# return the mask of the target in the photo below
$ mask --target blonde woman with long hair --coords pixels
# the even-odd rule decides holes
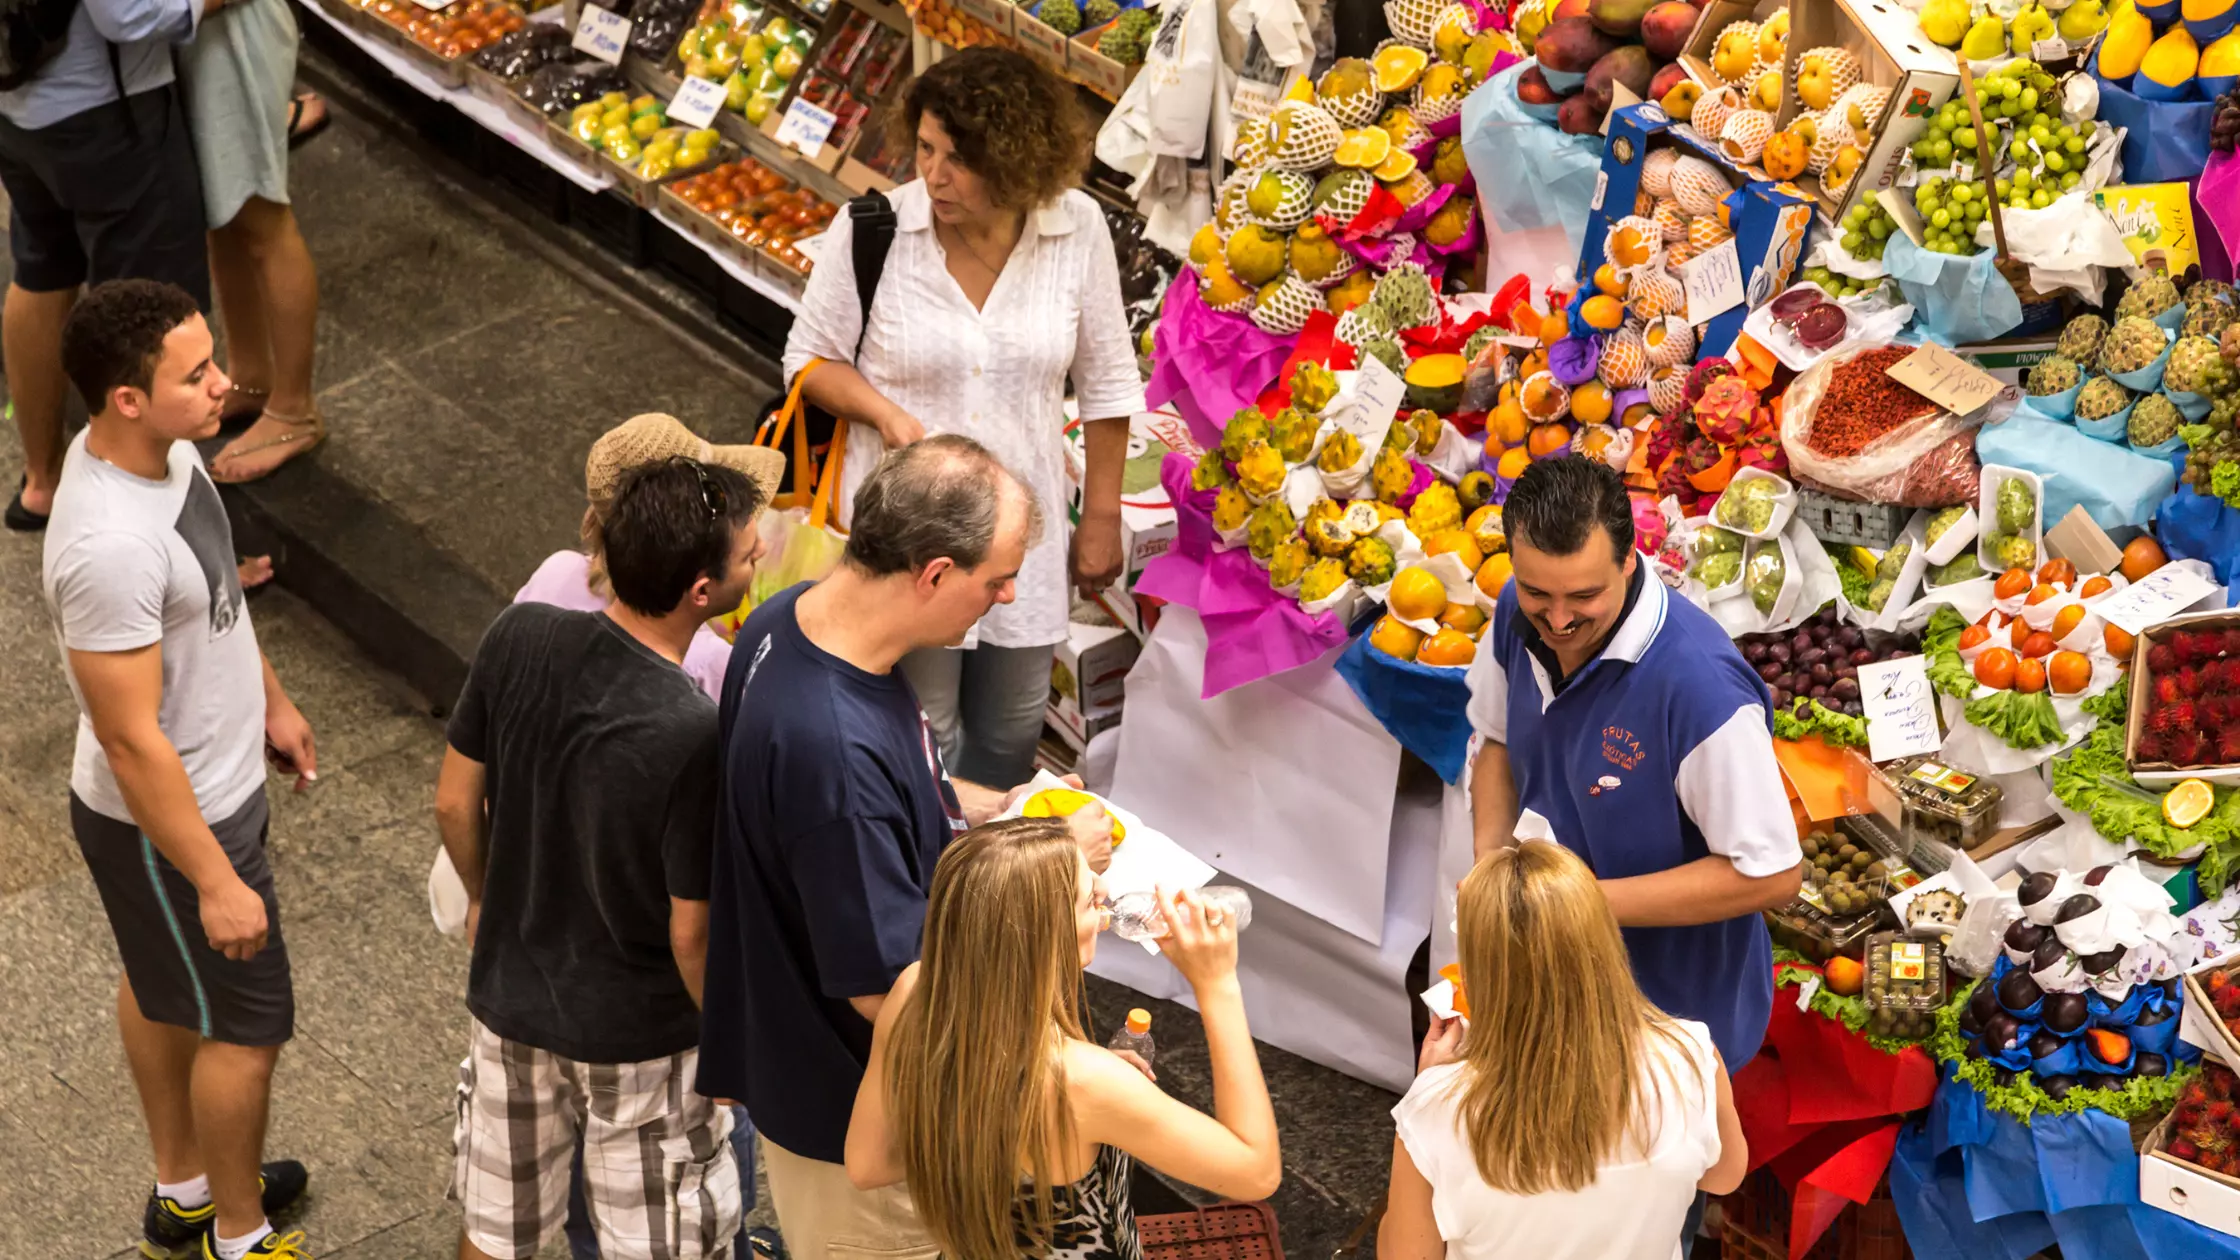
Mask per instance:
[[[1215,1116],[1209,1116],[1164,1094],[1139,1067],[1087,1039],[1080,1015],[1081,971],[1093,957],[1104,916],[1100,886],[1062,820],[1021,818],[975,827],[944,852],[933,875],[920,962],[904,971],[881,1009],[846,1141],[846,1171],[861,1190],[905,1182],[923,1224],[948,1260],[1009,1260],[1014,1257],[1132,1257],[1140,1254],[1127,1189],[1132,1158],[1222,1196],[1257,1200],[1273,1192],[1282,1170],[1273,1112],[1249,1033],[1236,974],[1236,925],[1190,892],[1159,895],[1171,930],[1160,947],[1196,992],[1211,1060]]]
[[[1549,1260],[1677,1260],[1697,1194],[1731,1192],[1746,1172],[1747,1153],[1725,1068],[1704,1024],[1672,1018],[1647,1001],[1636,986],[1617,923],[1586,864],[1554,843],[1527,842],[1492,852],[1462,881],[1457,908],[1461,984],[1471,1021],[1444,1020],[1427,1036],[1415,1083],[1394,1111],[1397,1128],[1388,1206],[1377,1240],[1381,1260],[1477,1260],[1499,1256]]]

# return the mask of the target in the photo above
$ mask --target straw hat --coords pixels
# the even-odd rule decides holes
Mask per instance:
[[[677,457],[682,457],[733,469],[752,481],[765,505],[779,489],[785,456],[775,449],[751,445],[714,445],[694,434],[678,420],[664,413],[641,414],[606,432],[593,444],[585,465],[586,496],[595,504],[610,501],[623,475],[631,469]]]

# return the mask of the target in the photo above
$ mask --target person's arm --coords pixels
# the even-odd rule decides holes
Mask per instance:
[[[864,318],[855,284],[852,216],[845,211],[836,216],[820,239],[819,265],[813,270],[789,334],[782,362],[783,380],[790,386],[812,359],[824,360],[803,382],[803,398],[841,418],[874,426],[890,449],[906,445],[924,436],[924,425],[873,388],[854,365]]]
[[[1498,649],[1499,625],[1490,625],[1481,639],[1465,678],[1468,694],[1466,715],[1481,746],[1471,765],[1468,786],[1473,822],[1473,860],[1482,860],[1488,853],[1514,843],[1514,830],[1521,808],[1506,746],[1509,680]],[[1495,617],[1504,615],[1498,607]]]
[[[1080,415],[1084,420],[1084,466],[1081,518],[1074,532],[1070,557],[1073,578],[1085,596],[1092,597],[1120,577],[1125,561],[1121,546],[1120,499],[1132,417],[1145,409],[1143,385],[1128,321],[1110,229],[1101,212],[1070,195],[1063,202],[1074,220],[1076,237],[1083,243],[1075,350],[1069,373],[1074,386]]]
[[[876,1000],[873,1042],[867,1066],[858,1088],[846,1137],[844,1161],[851,1183],[860,1190],[870,1190],[900,1183],[906,1176],[888,1114],[885,1083],[887,1055],[894,1023],[916,984],[919,964],[912,964],[902,972],[890,993]]]
[[[193,38],[203,17],[221,7],[223,0],[85,0],[85,7],[98,33],[111,43],[120,44],[157,39],[181,44]]]
[[[708,946],[709,904],[704,900],[687,900],[672,896],[670,900],[670,916],[669,931],[671,946],[681,978],[696,1006],[703,1005],[703,987]]]
[[[87,716],[132,817],[146,838],[197,890],[202,928],[212,948],[237,961],[248,960],[264,947],[269,925],[261,896],[241,879],[203,816],[180,757],[159,723],[164,681],[160,642],[123,652],[68,650],[68,663],[84,703]]]
[[[1117,1146],[1165,1174],[1231,1199],[1263,1199],[1273,1193],[1282,1176],[1281,1152],[1273,1110],[1250,1035],[1236,972],[1236,927],[1233,919],[1216,927],[1205,922],[1203,903],[1195,892],[1172,893],[1162,890],[1160,896],[1170,933],[1160,941],[1162,952],[1193,987],[1205,1030],[1214,1094],[1213,1117],[1167,1095],[1133,1066],[1108,1051],[1076,1057],[1085,1068],[1078,1092],[1070,1089],[1079,1129],[1089,1140]]]
[[[1011,800],[1021,789],[997,789],[952,776],[950,780],[968,826],[978,826],[994,819],[1007,809]]]
[[[1435,1219],[1432,1186],[1415,1164],[1402,1139],[1395,1137],[1385,1212],[1378,1229],[1376,1251],[1381,1260],[1443,1260],[1446,1248]]]
[[[1774,755],[1762,702],[1753,698],[1730,711],[1686,753],[1675,776],[1674,789],[1680,807],[1705,838],[1710,855],[1665,871],[1600,881],[1613,912],[1624,926],[1682,926],[1718,922],[1775,908],[1794,899],[1802,885],[1802,856],[1780,766]]]
[[[260,657],[265,703],[265,726],[266,740],[276,764],[283,772],[295,775],[294,791],[303,792],[317,781],[317,758],[313,733],[308,722],[287,695],[269,660]]]
[[[1486,739],[1472,767],[1470,794],[1473,824],[1473,858],[1480,861],[1491,852],[1515,844],[1514,833],[1520,810],[1517,792],[1505,744]]]
[[[1125,564],[1120,514],[1121,487],[1130,437],[1130,419],[1123,416],[1088,420],[1084,426],[1084,468],[1081,515],[1073,533],[1070,558],[1073,577],[1083,596],[1091,599],[1119,578]]]
[[[486,771],[483,764],[446,745],[435,794],[435,809],[441,842],[465,890],[468,900],[466,934],[471,945],[478,928],[484,882],[489,825],[486,803]]]
[[[875,1027],[883,1004],[901,972],[917,960],[926,896],[902,855],[915,844],[910,821],[899,817],[844,817],[793,838],[786,844],[795,897],[812,911],[807,920],[812,967],[827,998],[845,1002]]]
[[[1720,1145],[1718,1160],[1698,1182],[1698,1190],[1717,1195],[1731,1193],[1739,1187],[1748,1170],[1748,1146],[1734,1102],[1730,1076],[1723,1061],[1714,1051],[1716,1070],[1718,1134]]]

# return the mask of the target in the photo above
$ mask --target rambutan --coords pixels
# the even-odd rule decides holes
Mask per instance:
[[[2165,1152],[2174,1158],[2191,1162],[2197,1162],[2202,1154],[2196,1144],[2184,1138],[2172,1138]]]
[[[2182,732],[2198,734],[2200,721],[2198,708],[2194,702],[2181,698],[2162,708],[2156,715],[2162,723],[2162,729],[2174,736]]]
[[[2154,698],[2157,704],[2167,706],[2176,704],[2182,697],[2175,672],[2157,674],[2154,679]]]
[[[2151,672],[2158,677],[2174,671],[2181,663],[2174,648],[2169,643],[2161,643],[2151,647],[2148,654],[2148,665]]]
[[[2198,764],[2202,757],[2202,740],[2197,730],[2185,729],[2174,734],[2170,740],[2168,760],[2174,765],[2187,766]]]
[[[2184,630],[2174,636],[2181,656],[2193,662],[2199,662],[2213,658],[2219,654],[2223,645],[2222,632],[2212,631]]]
[[[2176,677],[2177,689],[2186,697],[2198,697],[2202,692],[2202,676],[2200,671],[2190,665],[2181,667]]]
[[[2222,635],[2222,647],[2223,653],[2227,658],[2240,657],[2240,628],[2232,628],[2224,631]]]
[[[2221,763],[2240,763],[2240,723],[2227,723],[2218,732],[2216,744],[2217,761]]]

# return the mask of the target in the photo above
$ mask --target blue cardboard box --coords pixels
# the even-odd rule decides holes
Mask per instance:
[[[1690,129],[1679,124],[1656,103],[1646,102],[1619,109],[1610,115],[1604,157],[1582,249],[1579,274],[1585,285],[1605,260],[1604,243],[1611,225],[1633,213],[1645,158],[1654,148],[1673,147],[1714,164],[1737,188],[1726,200],[1742,272],[1746,301],[1697,326],[1699,356],[1721,355],[1729,352],[1751,308],[1765,303],[1793,282],[1814,216],[1814,201],[1793,184],[1753,179]]]

